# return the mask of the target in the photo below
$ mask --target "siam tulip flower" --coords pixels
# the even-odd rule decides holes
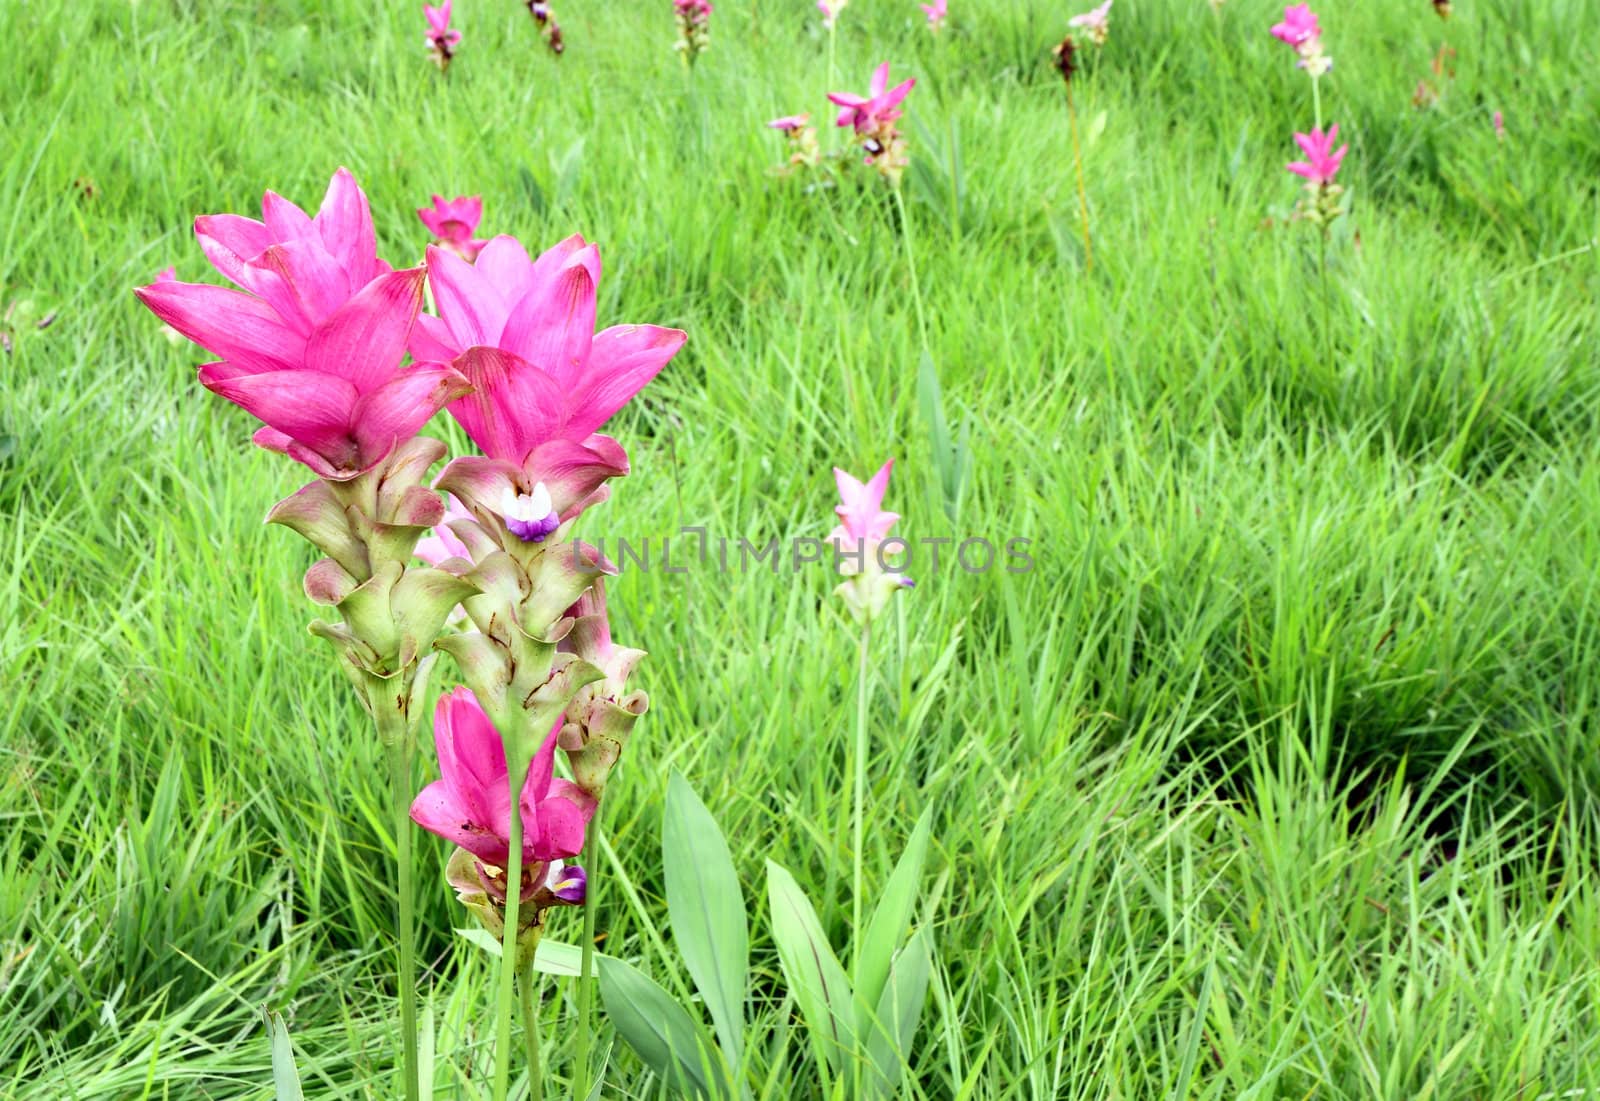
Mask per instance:
[[[456,49],[462,39],[461,31],[449,28],[453,0],[444,0],[437,8],[424,3],[423,10],[428,25],[425,40],[433,60],[442,73],[447,71]]]
[[[809,119],[809,112],[796,115],[786,116],[775,119],[766,124],[768,128],[788,132],[794,132],[806,126]]]
[[[1283,20],[1271,27],[1272,35],[1294,48],[1299,58],[1297,65],[1308,72],[1314,79],[1326,74],[1332,67],[1332,59],[1323,52],[1318,19],[1307,3],[1285,7]]]
[[[858,622],[867,623],[880,615],[893,594],[901,589],[915,587],[911,579],[887,567],[882,554],[884,542],[899,516],[881,509],[893,465],[891,458],[865,484],[840,468],[833,468],[841,503],[834,509],[841,522],[825,539],[834,546],[836,569],[848,579],[835,589]]]
[[[709,22],[713,6],[710,0],[673,0],[674,10],[680,33],[680,37],[674,48],[682,52],[685,62],[692,67],[699,55],[710,47]]]
[[[442,779],[429,784],[412,802],[411,817],[418,825],[472,853],[492,878],[509,862],[510,799],[505,749],[500,735],[468,688],[458,687],[437,701],[433,726]],[[594,801],[576,785],[552,775],[558,729],[552,729],[534,756],[518,802],[523,826],[524,889],[544,882],[545,864],[575,856],[583,848],[585,828],[594,810]]]
[[[585,869],[579,864],[556,860],[549,864],[544,888],[553,896],[563,902],[572,905],[581,905],[585,900],[587,893],[587,875]]]
[[[824,28],[833,31],[839,15],[848,4],[848,0],[817,0],[816,6],[821,14]]]
[[[1295,140],[1308,159],[1301,161],[1290,162],[1286,166],[1289,171],[1301,176],[1314,186],[1322,186],[1333,183],[1335,176],[1348,149],[1348,144],[1342,146],[1336,151],[1332,148],[1337,137],[1338,127],[1336,123],[1325,132],[1315,127],[1310,134],[1295,133]]]
[[[1072,17],[1068,22],[1069,26],[1085,31],[1095,46],[1103,46],[1108,39],[1109,27],[1109,13],[1114,0],[1104,0],[1106,1],[1088,12]]]
[[[1503,113],[1499,110],[1495,110],[1492,116],[1492,124],[1497,140],[1503,142],[1505,138],[1505,126]]]
[[[474,261],[486,242],[473,237],[482,217],[482,199],[478,196],[462,196],[448,201],[435,193],[431,198],[432,206],[418,209],[417,214],[427,229],[434,234],[436,244],[454,253],[469,262]]]
[[[851,126],[862,139],[862,146],[866,154],[865,163],[876,167],[891,184],[897,185],[908,161],[904,139],[894,124],[903,113],[899,107],[916,83],[913,77],[890,89],[888,85],[889,64],[886,60],[874,70],[867,98],[852,93],[830,92],[827,98],[841,108],[836,123],[839,127]]]
[[[559,58],[564,51],[564,38],[560,27],[555,17],[552,5],[544,0],[527,0],[527,7],[544,41],[551,52]]]
[[[947,0],[933,0],[933,3],[921,4],[920,6],[926,17],[928,27],[931,32],[937,33],[941,30],[947,14]]]
[[[787,162],[772,169],[775,174],[787,175],[803,169],[816,168],[822,159],[816,132],[809,124],[809,113],[780,117],[767,123],[767,127],[784,133],[789,147],[789,157]]]
[[[424,268],[395,271],[377,257],[375,236],[366,198],[346,169],[338,170],[315,217],[269,190],[263,200],[263,222],[228,214],[197,217],[194,230],[210,262],[244,290],[160,280],[135,292],[166,323],[220,358],[199,368],[201,384],[256,416],[265,426],[253,437],[258,445],[287,454],[326,478],[342,482],[372,469],[417,432],[438,409],[469,390],[468,382],[454,369],[437,363],[400,370],[410,330],[422,302]]]
[[[488,242],[473,266],[438,248],[429,249],[428,260],[439,316],[422,316],[411,338],[411,352],[420,363],[461,373],[476,390],[448,408],[483,454],[456,459],[440,478],[439,486],[456,494],[492,536],[507,546],[541,540],[607,494],[605,480],[627,472],[627,457],[616,441],[596,431],[670,361],[687,337],[682,331],[651,325],[617,325],[595,334],[596,288],[602,271],[598,250],[576,234],[532,260],[517,240],[503,235]]]

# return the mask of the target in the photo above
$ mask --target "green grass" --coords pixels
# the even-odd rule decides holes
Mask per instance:
[[[855,0],[839,21],[838,85],[859,90],[881,57],[914,76],[906,191],[932,346],[951,419],[971,418],[972,479],[951,519],[917,399],[918,328],[895,210],[874,187],[810,195],[765,171],[783,155],[766,119],[804,109],[826,124],[827,47],[809,0],[720,0],[709,53],[689,79],[675,56],[667,1],[564,0],[567,56],[553,63],[514,0],[458,0],[464,47],[446,81],[424,59],[420,5],[276,0],[96,0],[64,6],[0,0],[0,311],[13,348],[0,370],[0,713],[0,1088],[16,1098],[270,1098],[267,1005],[286,1014],[309,1097],[393,1098],[392,849],[381,754],[324,647],[305,634],[304,545],[259,520],[304,474],[247,444],[248,419],[197,386],[195,349],[169,343],[128,291],[171,262],[187,280],[208,272],[187,228],[196,213],[251,210],[265,187],[311,204],[340,163],[370,192],[384,255],[406,261],[426,242],[412,212],[433,191],[483,193],[486,229],[545,244],[578,230],[603,247],[600,320],[679,324],[691,343],[613,426],[635,463],[588,533],[658,541],[690,523],[731,539],[822,535],[831,523],[833,462],[863,472],[896,455],[891,501],[907,534],[1032,538],[1036,570],[978,575],[925,565],[876,642],[868,890],[881,886],[923,806],[936,807],[929,900],[936,975],[905,1091],[912,1098],[1539,1098],[1600,1096],[1600,745],[1600,313],[1600,82],[1587,0],[1461,0],[1446,24],[1421,0],[1322,13],[1333,70],[1323,103],[1349,138],[1353,217],[1335,234],[1323,283],[1314,230],[1291,224],[1290,131],[1311,125],[1307,88],[1259,0],[1124,0],[1078,88],[1096,265],[1084,270],[1062,88],[1047,61],[1072,9],[1045,0],[953,0],[950,34],[932,40],[911,0]],[[638,675],[654,701],[607,799],[608,857],[591,860],[605,945],[667,984],[658,828],[669,769],[681,769],[723,825],[752,900],[767,857],[789,866],[813,897],[850,881],[844,814],[855,651],[823,568],[791,574],[630,571],[611,589],[617,638],[652,652]],[[440,1096],[475,1097],[489,1067],[488,962],[449,929],[466,923],[440,879],[444,846],[422,836],[418,897]],[[755,915],[757,1096],[813,1097],[816,1068],[784,994],[763,904]],[[565,1075],[572,990],[546,981],[547,1063]],[[1441,42],[1455,47],[1456,76],[1431,112],[1409,103]],[[619,1047],[604,1096],[655,1097],[660,1086]],[[840,888],[823,915],[840,941],[850,904]],[[551,936],[576,940],[576,917],[558,913]]]

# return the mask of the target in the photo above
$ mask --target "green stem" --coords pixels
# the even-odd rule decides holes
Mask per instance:
[[[925,313],[914,252],[911,223],[900,186],[894,186],[893,191],[900,218],[901,234],[907,261],[923,351],[931,357]]]
[[[593,960],[596,917],[595,891],[598,878],[591,874],[588,879],[583,910],[583,933],[577,995],[578,1024],[575,1045],[573,1080],[573,1096],[581,1101],[585,1101],[591,1088],[589,1063],[592,1023],[593,986]],[[594,815],[589,824],[585,849],[586,853],[595,852],[599,844],[601,806],[597,805]]]
[[[517,759],[508,770],[511,813],[509,817],[507,884],[496,1022],[494,1082],[492,1096],[495,1101],[506,1101],[509,1090],[511,1054],[511,1023],[514,1010],[518,924],[522,871],[523,826],[520,810],[520,795],[528,774],[530,760],[519,752]]]
[[[863,885],[863,835],[866,765],[868,749],[867,714],[868,690],[868,665],[871,631],[870,622],[862,626],[859,657],[857,710],[854,753],[853,838],[852,918],[851,936],[854,947],[852,954],[852,969],[859,974],[862,929],[861,918]]]
[[[1320,228],[1320,239],[1319,258],[1321,290],[1322,340],[1325,365],[1331,368],[1333,364],[1331,340],[1331,326],[1329,314],[1329,294],[1327,260],[1327,250],[1330,229],[1325,222]]]
[[[542,1101],[544,1095],[538,1019],[538,1004],[535,996],[537,980],[537,972],[530,962],[529,969],[520,982],[520,996],[523,1019],[524,1040],[529,1074],[529,1101]]]
[[[1080,213],[1085,253],[1085,271],[1092,271],[1093,259],[1085,181],[1079,136],[1071,82],[1066,83],[1066,95],[1078,193],[1080,204]]]
[[[1319,84],[1320,80],[1319,76],[1312,75],[1312,84],[1314,108],[1314,125],[1318,130],[1322,130],[1322,109],[1321,105]]]
[[[388,706],[386,691],[372,701],[378,732],[388,758],[398,862],[398,909],[397,932],[399,956],[397,976],[401,1007],[401,1026],[404,1070],[404,1094],[407,1101],[418,1101],[420,1094],[417,1037],[417,986],[414,945],[412,824],[409,815],[411,796],[411,739],[406,715]]]

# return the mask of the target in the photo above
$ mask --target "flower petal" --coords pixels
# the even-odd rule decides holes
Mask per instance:
[[[342,378],[308,370],[284,370],[242,374],[237,365],[222,363],[204,365],[198,374],[202,385],[246,410],[262,422],[342,466],[355,459],[356,445],[349,432],[350,416],[358,396],[353,386]]]
[[[351,428],[365,456],[374,457],[387,454],[397,444],[414,436],[433,415],[451,401],[468,392],[471,384],[451,367],[434,364],[413,367],[400,371],[377,389],[363,396],[357,401],[351,414]]]
[[[539,269],[546,257],[535,265],[535,282],[511,308],[499,345],[549,374],[562,389],[570,389],[581,378],[587,364],[594,335],[597,286],[601,272],[599,252],[592,246],[585,246],[570,253],[547,279]]]
[[[530,450],[559,433],[563,400],[561,390],[547,374],[514,355],[496,348],[471,347],[451,364],[472,384],[473,392],[450,405],[449,411],[486,456],[519,464]]]
[[[167,324],[202,347],[240,367],[263,371],[300,367],[306,343],[266,302],[239,291],[212,285],[162,281],[135,290],[140,300]]]
[[[569,390],[565,400],[568,431],[572,434],[586,436],[599,428],[649,382],[653,379],[682,346],[688,336],[684,331],[650,325],[610,327],[595,336],[590,353],[590,366],[574,389]]]
[[[382,275],[371,281],[313,332],[306,346],[306,365],[311,369],[346,378],[362,393],[374,390],[396,372],[404,355],[410,330],[421,304],[425,269],[413,268]]]

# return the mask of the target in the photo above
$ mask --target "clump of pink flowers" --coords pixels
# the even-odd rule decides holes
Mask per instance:
[[[908,161],[906,142],[895,124],[903,113],[900,106],[916,83],[913,77],[889,88],[889,64],[886,60],[874,70],[870,83],[869,93],[866,97],[844,92],[830,92],[827,99],[841,108],[836,121],[837,127],[852,127],[865,153],[865,163],[873,167],[892,185],[898,185]]]
[[[1323,50],[1319,20],[1307,3],[1285,7],[1283,19],[1271,28],[1272,35],[1294,49],[1299,58],[1297,64],[1315,79],[1325,75],[1332,67],[1332,60]]]
[[[1296,215],[1325,229],[1340,213],[1339,199],[1343,189],[1334,181],[1348,149],[1348,143],[1334,148],[1339,128],[1336,123],[1325,132],[1315,126],[1310,133],[1295,133],[1294,138],[1306,159],[1289,162],[1285,168],[1306,180],[1307,199],[1301,206]]]
[[[564,37],[559,24],[556,19],[552,4],[543,0],[527,0],[527,6],[542,39],[551,53],[559,57],[564,51]]]
[[[448,200],[435,193],[431,198],[431,206],[418,209],[418,217],[435,238],[435,244],[452,252],[469,262],[475,259],[486,242],[473,237],[482,218],[482,201],[480,196],[462,196]]]
[[[462,39],[461,31],[450,27],[452,0],[444,0],[438,7],[423,4],[423,11],[428,27],[425,39],[431,57],[441,72],[446,72]]]
[[[926,23],[929,31],[936,34],[941,31],[947,15],[947,0],[933,0],[933,3],[926,3],[919,5],[926,18]]]
[[[1072,17],[1068,22],[1071,27],[1084,31],[1095,46],[1100,47],[1106,44],[1109,34],[1109,13],[1114,0],[1104,0],[1106,1],[1087,12]]]
[[[710,0],[672,0],[679,31],[679,38],[674,48],[681,52],[686,64],[692,67],[698,58],[710,45],[709,25],[713,6]]]

